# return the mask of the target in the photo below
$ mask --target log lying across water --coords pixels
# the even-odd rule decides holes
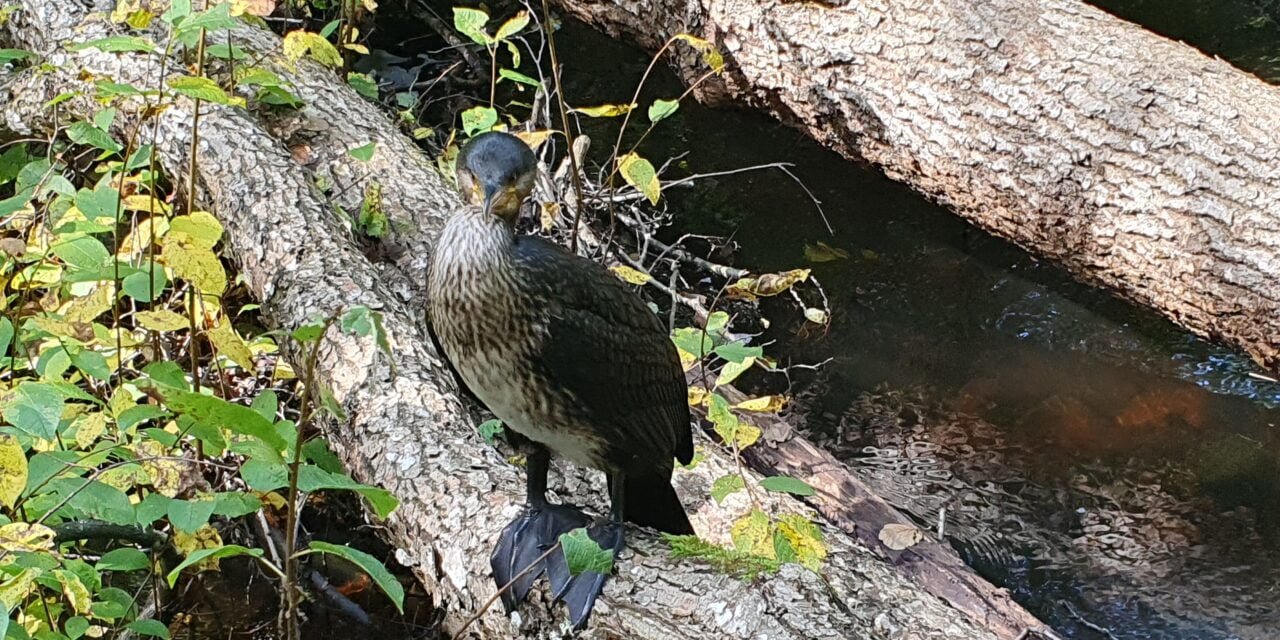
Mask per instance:
[[[671,35],[687,31],[716,43],[725,53],[730,72],[702,97],[737,100],[760,108],[848,157],[869,161],[970,221],[1064,267],[1079,278],[1154,309],[1193,332],[1232,343],[1275,372],[1280,369],[1280,88],[1075,0],[877,0],[810,2],[782,0],[561,0],[560,7],[589,23],[654,51]],[[694,53],[676,59],[677,72],[687,83],[706,71]]]
[[[261,301],[263,318],[286,330],[347,305],[362,304],[381,310],[394,350],[394,368],[371,342],[332,331],[323,339],[315,382],[329,388],[346,409],[351,421],[331,426],[330,441],[358,480],[387,487],[403,501],[382,531],[445,613],[444,629],[454,635],[494,592],[486,558],[498,531],[519,509],[523,476],[474,433],[476,420],[426,336],[421,299],[422,267],[447,213],[459,204],[453,191],[389,121],[326,70],[305,61],[295,66],[283,62],[279,37],[243,26],[231,38],[254,59],[289,78],[308,105],[296,113],[265,121],[244,109],[201,104],[195,175],[201,201],[221,219],[249,291]],[[587,637],[688,639],[727,638],[1017,638],[1044,626],[1006,599],[982,600],[993,591],[959,566],[956,580],[983,593],[956,611],[942,599],[954,600],[954,585],[917,584],[849,533],[850,523],[835,519],[839,526],[823,526],[830,555],[821,577],[792,565],[755,583],[715,572],[696,562],[675,560],[654,537],[634,533],[592,621]],[[67,45],[110,35],[119,29],[95,10],[110,8],[95,0],[22,0],[0,33],[4,43],[40,53],[54,68],[13,77],[3,88],[6,111],[2,128],[17,134],[48,133],[72,118],[86,118],[102,106],[92,98],[92,80],[108,78],[149,90],[162,84],[158,54],[71,51]],[[316,188],[317,176],[326,177],[343,205],[377,179],[404,258],[396,265],[373,263],[357,249],[348,221],[334,214],[336,204]],[[724,540],[730,522],[747,506],[731,497],[722,508],[707,499],[711,481],[734,468],[732,460],[704,441],[706,460],[676,476],[677,485],[703,535]],[[113,126],[125,136],[155,128],[155,144],[170,175],[184,183],[196,105],[185,99],[141,122],[137,108],[122,108]],[[541,604],[539,593],[514,622],[495,608],[481,615],[464,637],[565,636],[562,611]],[[602,478],[571,468],[557,468],[552,487],[562,495],[595,495],[587,505],[601,512]],[[358,164],[344,152],[373,140],[378,142],[373,160]],[[760,493],[765,509],[807,509],[792,499]],[[899,562],[931,563],[937,545],[920,545],[917,553]],[[46,108],[48,99],[74,90],[84,93],[60,104],[57,119]],[[828,458],[830,469],[792,469],[796,475],[848,473]]]

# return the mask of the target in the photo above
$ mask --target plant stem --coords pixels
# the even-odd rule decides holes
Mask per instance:
[[[554,30],[552,25],[548,0],[542,0],[547,43],[551,61],[552,76],[561,123],[566,140],[567,150],[577,202],[573,212],[573,228],[571,238],[570,250],[576,253],[579,233],[579,223],[582,209],[585,205],[584,189],[576,156],[573,151],[574,138],[571,129],[560,78],[560,67],[554,41]]]

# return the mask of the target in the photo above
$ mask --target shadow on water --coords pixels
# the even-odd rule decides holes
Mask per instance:
[[[976,568],[1071,638],[1280,638],[1280,461],[1280,387],[1238,353],[1195,337],[1159,318],[1074,281],[1058,270],[962,221],[877,172],[849,163],[800,134],[755,114],[706,109],[687,103],[645,143],[644,154],[656,161],[687,152],[673,171],[714,172],[779,161],[788,162],[822,203],[835,233],[830,235],[804,191],[780,173],[763,171],[705,180],[692,189],[668,192],[675,221],[668,234],[700,233],[730,235],[741,245],[742,265],[761,272],[810,265],[832,299],[833,325],[822,337],[798,331],[801,321],[777,323],[767,338],[778,341],[769,353],[803,363],[834,358],[813,383],[804,416],[813,436],[834,450],[892,502],[931,528],[945,506],[950,540]],[[648,59],[603,36],[571,23],[563,32],[566,90],[576,104],[625,103]],[[847,251],[849,259],[805,265],[804,246],[820,241]],[[679,93],[674,79],[662,73],[641,103]],[[614,136],[611,120],[583,122],[601,148]]]

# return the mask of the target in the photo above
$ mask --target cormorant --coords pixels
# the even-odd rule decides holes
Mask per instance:
[[[467,386],[512,431],[527,440],[527,501],[523,512],[503,530],[490,560],[499,589],[555,544],[561,534],[583,526],[600,546],[617,552],[624,548],[623,520],[675,534],[694,533],[670,481],[675,459],[687,464],[694,455],[686,386],[677,352],[663,323],[632,290],[605,268],[541,238],[514,233],[520,205],[533,189],[537,169],[532,150],[517,137],[494,131],[474,137],[463,146],[456,160],[457,181],[468,203],[449,218],[432,257],[428,282],[429,318],[439,344]],[[610,519],[593,523],[575,506],[551,504],[545,497],[550,453],[606,472],[611,496]],[[554,596],[566,602],[574,627],[583,628],[607,576],[589,572],[571,578],[562,553],[552,553],[544,563],[515,582],[502,598],[509,612],[519,605],[543,570],[548,574]]]

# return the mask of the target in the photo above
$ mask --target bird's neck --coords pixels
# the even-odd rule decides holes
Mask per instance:
[[[450,217],[436,247],[435,263],[452,270],[471,270],[487,267],[505,267],[510,258],[511,249],[515,239],[514,229],[499,217],[485,213],[479,206],[465,205]]]

